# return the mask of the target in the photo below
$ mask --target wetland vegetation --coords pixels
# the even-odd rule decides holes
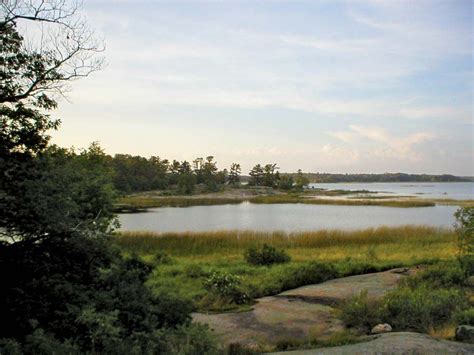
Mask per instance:
[[[191,162],[125,154],[107,155],[97,142],[84,149],[63,148],[50,143],[50,132],[58,129],[61,122],[50,116],[71,80],[89,75],[103,66],[103,43],[95,40],[75,0],[23,1],[1,2],[0,35],[2,44],[0,106],[0,277],[0,354],[246,354],[260,351],[342,344],[360,341],[376,322],[391,322],[395,330],[413,330],[451,339],[454,327],[460,324],[473,325],[474,221],[473,200],[462,200],[382,196],[378,191],[310,188],[309,181],[460,181],[471,180],[447,175],[365,174],[361,175],[280,173],[276,163],[257,163],[244,177],[238,162],[220,170],[213,156],[199,157]],[[232,230],[216,230],[208,232],[162,233],[119,230],[117,211],[136,211],[154,207],[179,207],[239,204],[245,202],[258,205],[322,205],[373,206],[397,208],[432,207],[438,204],[461,206],[455,214],[456,228],[413,225],[352,230],[324,229],[305,232],[267,232]],[[290,338],[271,348],[247,349],[239,344],[224,346],[207,325],[194,321],[196,314],[252,311],[261,296],[278,296],[281,292],[354,275],[361,275],[402,267],[408,269],[416,265],[421,271],[402,280],[397,287],[375,300],[363,292],[344,302],[324,299],[325,304],[335,308],[334,316],[346,328],[326,339],[301,341]],[[31,24],[40,24],[41,36],[35,37]]]
[[[220,231],[204,233],[178,233],[122,232],[117,234],[116,241],[126,255],[137,255],[157,267],[148,282],[154,292],[169,291],[175,292],[191,300],[198,310],[228,310],[239,306],[208,293],[203,284],[211,271],[216,270],[241,277],[241,287],[252,298],[275,294],[288,289],[312,283],[330,268],[331,278],[377,271],[403,266],[432,263],[442,260],[451,260],[457,254],[456,234],[451,230],[440,228],[407,226],[396,228],[385,227],[356,231],[325,230],[301,233],[283,233],[279,232],[267,233],[232,231]],[[291,258],[289,262],[268,267],[256,266],[247,263],[244,256],[249,248],[261,247],[265,244],[286,251]],[[164,252],[166,262],[156,262],[156,255],[160,255],[160,261]]]

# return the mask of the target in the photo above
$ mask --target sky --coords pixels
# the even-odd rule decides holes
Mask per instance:
[[[73,83],[67,99],[62,101],[52,117],[61,118],[62,126],[53,136],[53,142],[63,146],[85,147],[97,140],[109,154],[124,153],[191,161],[197,157],[214,156],[221,169],[235,162],[241,163],[244,174],[256,163],[278,163],[281,172],[296,171],[346,173],[372,173],[395,172],[474,175],[473,75],[473,3],[469,1],[396,1],[325,1],[203,1],[85,0],[83,10],[91,26],[106,43],[105,68],[89,77]]]

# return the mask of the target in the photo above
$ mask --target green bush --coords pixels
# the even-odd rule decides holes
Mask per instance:
[[[287,269],[280,279],[281,287],[281,291],[295,288],[306,285],[319,283],[339,277],[339,274],[336,268],[331,264],[325,264],[316,262],[312,262]]]
[[[191,318],[190,314],[194,309],[193,301],[182,298],[177,295],[166,293],[161,293],[155,297],[155,313],[158,319],[157,324],[162,327],[171,328],[189,324],[191,322]]]
[[[193,278],[197,278],[201,277],[206,276],[209,274],[207,272],[203,270],[203,269],[200,265],[196,264],[189,264],[191,265],[187,265],[184,269],[184,273],[185,273],[187,277]]]
[[[462,325],[469,325],[474,326],[474,308],[472,307],[471,307],[467,309],[466,310],[460,311],[455,314],[454,318],[457,324]]]
[[[463,271],[465,272],[466,276],[470,276],[474,275],[474,254],[470,254],[468,255],[460,255],[458,256],[458,260],[460,264]]]
[[[404,280],[404,284],[414,288],[423,283],[428,285],[433,288],[447,288],[460,286],[466,281],[466,276],[462,268],[456,263],[440,263],[429,267],[425,270],[416,275]]]
[[[342,308],[341,317],[347,327],[354,328],[364,331],[369,331],[375,325],[381,322],[381,317],[379,309],[380,304],[375,299],[369,299],[367,289],[344,304]]]
[[[474,207],[466,207],[458,209],[455,213],[456,220],[455,227],[458,237],[459,259],[461,266],[466,274],[467,276],[474,274]]]
[[[270,266],[270,265],[283,263],[290,262],[291,258],[284,250],[280,250],[270,245],[264,244],[261,248],[257,248],[253,247],[246,250],[244,257],[249,264],[256,265]]]
[[[205,281],[204,286],[210,291],[216,294],[221,298],[237,304],[244,304],[248,302],[249,298],[248,294],[241,289],[241,279],[239,276],[225,272],[216,271],[212,271],[208,278]]]
[[[349,301],[341,308],[341,318],[347,326],[369,331],[373,326],[379,323],[389,323],[396,331],[409,330],[423,332],[449,322],[456,316],[466,318],[473,314],[461,312],[468,307],[466,298],[460,289],[452,288],[433,288],[422,282],[419,286],[413,287],[401,285],[377,302],[368,298],[367,293],[362,293]]]
[[[158,251],[155,255],[153,259],[153,262],[155,265],[170,264],[172,263],[172,259],[167,253],[162,251]]]
[[[268,278],[258,281],[260,282],[246,285],[248,287],[250,295],[254,298],[277,294],[284,291],[311,284],[315,284],[339,277],[340,275],[338,271],[333,264],[325,264],[317,262],[312,262],[308,263],[302,263],[282,266],[276,266],[268,271]]]
[[[191,325],[181,326],[172,331],[168,330],[160,332],[160,351],[156,353],[165,354],[176,354],[185,355],[206,354],[210,355],[219,354],[215,338],[209,333],[207,325],[197,324],[189,324]],[[147,349],[143,349],[145,354],[150,353]]]
[[[466,300],[463,294],[458,289],[433,289],[426,285],[422,285],[416,288],[404,287],[399,287],[385,296],[382,301],[381,311],[384,322],[390,323],[394,329],[401,330],[405,330],[426,331],[431,328],[444,324],[450,320],[456,312],[467,306]]]

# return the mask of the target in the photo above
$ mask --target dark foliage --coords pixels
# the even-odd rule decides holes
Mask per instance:
[[[291,258],[284,250],[280,250],[268,244],[264,244],[262,247],[258,248],[253,247],[248,249],[245,253],[245,258],[248,263],[254,265],[258,265],[269,266],[273,264],[277,264],[289,262]]]
[[[26,4],[22,2],[2,2],[1,7],[9,6],[9,18],[0,20],[1,49],[0,66],[7,69],[0,73],[0,277],[0,353],[55,354],[107,353],[112,354],[170,353],[175,352],[192,353],[197,349],[213,351],[213,345],[204,329],[190,325],[190,302],[170,295],[153,295],[145,282],[153,268],[136,257],[124,259],[110,241],[115,219],[111,211],[115,196],[110,162],[96,143],[88,149],[78,152],[48,145],[47,130],[57,128],[58,122],[50,119],[46,111],[56,107],[56,102],[48,95],[51,90],[60,91],[60,82],[81,74],[81,68],[74,68],[74,62],[66,62],[56,56],[59,52],[25,48],[21,37],[16,28],[16,19],[25,18],[61,25],[76,13],[75,2],[54,1]],[[93,51],[93,47],[79,47],[71,55],[84,51]],[[87,64],[91,54],[79,59],[81,65]],[[64,40],[74,40],[77,33],[69,33]],[[76,43],[61,42],[66,50]],[[58,13],[65,16],[58,19],[51,17]],[[65,31],[75,31],[70,25]],[[35,4],[42,10],[34,11]],[[85,70],[95,70],[91,65]],[[32,11],[29,17],[24,11]],[[36,17],[45,14],[46,18]]]

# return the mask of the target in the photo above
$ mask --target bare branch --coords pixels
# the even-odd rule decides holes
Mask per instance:
[[[44,93],[53,92],[63,96],[67,86],[67,82],[87,76],[103,67],[105,59],[99,55],[105,48],[104,43],[96,39],[95,35],[79,12],[82,2],[75,0],[4,0],[0,4],[6,15],[5,21],[0,20],[0,27],[12,26],[16,27],[19,22],[25,22],[28,26],[28,39],[22,42],[21,53],[31,58],[32,64],[39,60],[42,65],[34,66],[34,70],[28,69],[28,73],[16,73],[15,90],[10,90],[9,94],[0,95],[0,103],[12,103],[33,98]]]

